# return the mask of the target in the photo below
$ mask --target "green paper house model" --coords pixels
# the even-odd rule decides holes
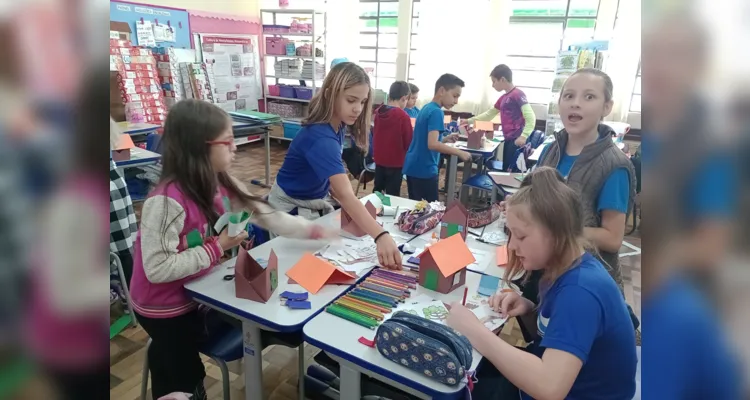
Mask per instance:
[[[459,233],[464,240],[466,240],[468,225],[469,214],[465,207],[460,202],[456,201],[450,206],[446,210],[440,224],[440,238],[443,239],[452,236]]]
[[[420,262],[419,273],[419,285],[427,289],[446,294],[461,286],[465,283],[466,267],[476,261],[473,255],[464,241],[459,235],[453,235],[429,247],[419,255]]]

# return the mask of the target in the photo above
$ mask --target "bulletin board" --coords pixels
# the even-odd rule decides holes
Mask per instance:
[[[138,42],[137,28],[136,23],[140,23],[142,18],[145,23],[147,21],[154,25],[158,24],[162,26],[166,25],[173,30],[174,36],[174,42],[168,41],[156,41],[156,45],[160,46],[191,49],[191,41],[188,12],[185,10],[124,2],[120,2],[110,1],[110,21],[126,22],[130,26],[131,32],[131,40],[134,45],[143,45]]]

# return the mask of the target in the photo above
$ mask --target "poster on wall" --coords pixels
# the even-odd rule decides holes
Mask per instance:
[[[226,111],[257,110],[260,93],[260,71],[257,37],[240,37],[205,35],[201,35],[201,50],[203,62],[212,66],[214,82],[210,82],[214,93],[214,103]]]

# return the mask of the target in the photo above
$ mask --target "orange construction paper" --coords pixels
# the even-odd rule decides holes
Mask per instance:
[[[416,118],[410,118],[411,120],[411,124],[414,129],[416,122]]]
[[[332,264],[317,257],[310,253],[305,253],[302,257],[286,274],[289,278],[301,286],[310,293],[315,294],[326,284],[335,284],[348,283],[356,278],[352,275],[338,268]]]
[[[444,277],[450,276],[476,261],[461,235],[452,235],[425,249],[423,254],[429,251],[438,268]]]
[[[450,124],[451,122],[451,116],[449,115],[445,115],[444,118],[444,124]]]
[[[506,245],[501,246],[497,247],[496,251],[497,265],[500,266],[504,266],[508,264],[508,250]]]
[[[490,121],[475,121],[474,125],[474,129],[476,130],[487,131],[494,131],[494,124]]]
[[[121,134],[120,137],[118,144],[114,150],[122,150],[131,149],[135,146],[133,141],[130,135],[128,134]]]

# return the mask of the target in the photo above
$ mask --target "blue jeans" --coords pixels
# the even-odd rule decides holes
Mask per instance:
[[[425,200],[429,202],[438,201],[438,177],[437,175],[431,178],[419,178],[407,176],[407,186],[409,198],[416,201]]]

